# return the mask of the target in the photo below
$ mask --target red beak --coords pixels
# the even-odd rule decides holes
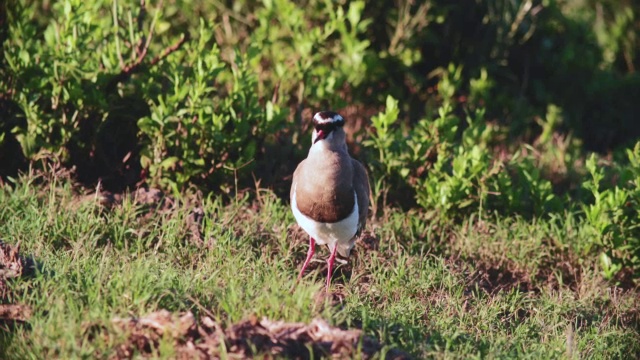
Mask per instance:
[[[325,138],[327,134],[322,130],[317,130],[317,135],[315,140],[314,143]]]

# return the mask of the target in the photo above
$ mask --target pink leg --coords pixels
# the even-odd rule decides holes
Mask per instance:
[[[328,267],[328,271],[326,283],[326,291],[328,294],[331,281],[332,274],[334,262],[336,256],[337,248],[337,243],[336,245],[331,252],[331,254],[328,260],[327,259]]]
[[[309,242],[309,248],[308,252],[307,257],[300,272],[297,280],[299,281],[302,277],[304,272],[310,261],[315,252],[315,238],[314,240],[311,236]]]

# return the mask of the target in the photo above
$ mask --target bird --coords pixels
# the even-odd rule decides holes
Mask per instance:
[[[370,188],[368,173],[362,163],[351,157],[347,149],[346,136],[344,129],[345,119],[334,111],[320,111],[313,116],[312,144],[306,158],[300,162],[293,174],[290,196],[291,209],[298,224],[309,236],[309,247],[306,259],[296,281],[302,278],[303,274],[315,252],[315,244],[327,245],[331,254],[327,260],[328,267],[325,290],[328,294],[336,253],[347,259],[356,239],[365,227],[368,213]]]

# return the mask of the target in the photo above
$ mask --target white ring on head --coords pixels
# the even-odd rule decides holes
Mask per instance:
[[[336,113],[333,117],[329,118],[323,118],[320,114],[322,113],[320,112],[319,112],[314,115],[314,119],[316,122],[324,124],[337,122],[344,121],[344,120],[341,115],[340,115]]]

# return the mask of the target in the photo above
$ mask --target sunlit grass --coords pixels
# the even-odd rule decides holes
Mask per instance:
[[[526,220],[514,218],[471,217],[459,224],[436,225],[417,212],[406,213],[390,208],[369,227],[376,239],[373,246],[358,245],[348,264],[339,267],[334,278],[332,298],[322,297],[325,249],[319,250],[310,272],[291,290],[307,248],[307,237],[298,229],[287,205],[266,190],[254,201],[247,196],[227,204],[221,198],[187,199],[163,208],[136,205],[130,196],[110,210],[100,204],[99,197],[75,195],[72,186],[64,180],[35,185],[33,178],[22,178],[13,189],[6,187],[0,190],[0,236],[6,243],[21,243],[21,253],[33,256],[40,266],[36,276],[11,283],[12,290],[6,302],[26,304],[34,310],[27,324],[1,333],[2,358],[55,358],[108,357],[123,336],[111,330],[113,317],[141,316],[160,309],[212,314],[217,320],[227,325],[252,316],[307,322],[319,316],[338,326],[360,328],[381,341],[388,348],[399,348],[417,357],[532,357],[536,358],[581,357],[622,358],[640,354],[637,289],[624,292],[601,278],[594,259],[576,259],[571,251],[582,235],[563,220]],[[192,239],[188,229],[189,215],[196,205],[204,210],[201,243]],[[97,336],[89,329],[96,325],[106,328],[111,337]]]

